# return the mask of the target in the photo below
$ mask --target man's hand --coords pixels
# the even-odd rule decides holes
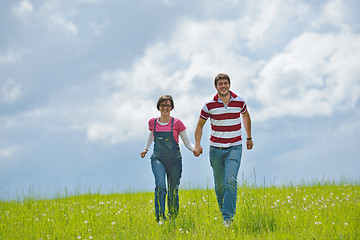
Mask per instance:
[[[250,140],[246,140],[246,145],[248,150],[251,150],[252,149],[254,144],[253,145],[253,140],[252,139]]]
[[[199,116],[199,120],[195,130],[195,147],[193,151],[194,156],[198,157],[203,153],[203,149],[200,144],[202,136],[202,133],[203,127],[206,122],[206,120],[200,117]]]
[[[251,120],[250,115],[248,110],[246,110],[246,112],[242,114],[243,124],[245,128],[247,136],[246,145],[247,149],[250,150],[252,149],[254,144],[253,143],[251,136]]]
[[[203,148],[200,146],[195,146],[194,150],[193,151],[194,156],[199,157],[201,153],[202,155],[203,152]]]

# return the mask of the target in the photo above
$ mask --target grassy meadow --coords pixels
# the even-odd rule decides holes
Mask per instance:
[[[237,212],[232,226],[228,229],[224,226],[213,189],[193,189],[180,191],[180,212],[175,221],[167,221],[162,225],[158,225],[155,220],[154,213],[153,192],[109,194],[85,194],[74,196],[64,196],[53,199],[38,199],[26,198],[17,201],[1,200],[0,205],[0,239],[152,239],[360,239],[360,184],[328,184],[324,183],[301,186],[267,187],[239,186],[238,193]]]

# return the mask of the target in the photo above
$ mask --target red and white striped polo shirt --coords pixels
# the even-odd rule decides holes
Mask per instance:
[[[227,107],[219,98],[217,93],[213,99],[205,104],[201,111],[200,117],[206,120],[210,117],[211,126],[211,130],[210,145],[216,147],[229,147],[241,144],[242,140],[241,133],[241,113],[245,113],[247,111],[247,107],[245,101],[240,97],[230,91],[231,97]]]

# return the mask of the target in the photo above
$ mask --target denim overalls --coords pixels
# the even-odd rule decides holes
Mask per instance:
[[[157,222],[161,218],[165,219],[165,201],[167,192],[166,187],[165,175],[167,176],[168,194],[168,209],[170,217],[176,217],[179,209],[179,200],[178,191],[182,170],[182,160],[179,145],[175,140],[173,134],[173,130],[174,118],[171,119],[171,132],[156,132],[156,126],[157,118],[154,122],[154,128],[153,132],[154,136],[154,150],[151,159],[151,165],[155,180],[155,211]]]

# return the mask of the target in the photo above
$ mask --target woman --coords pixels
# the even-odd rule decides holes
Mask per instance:
[[[165,219],[165,200],[167,191],[166,186],[165,176],[166,174],[168,188],[169,192],[167,197],[168,201],[168,214],[171,218],[175,218],[177,216],[179,208],[179,200],[178,191],[182,170],[182,159],[179,146],[179,134],[186,147],[192,152],[194,148],[194,144],[190,142],[186,132],[186,128],[181,120],[171,117],[170,113],[174,108],[174,103],[172,97],[169,95],[165,95],[160,97],[157,103],[157,108],[160,112],[160,117],[149,119],[149,136],[144,150],[140,154],[143,159],[146,155],[151,144],[154,140],[154,149],[151,158],[151,165],[155,180],[155,207],[156,221],[162,224]]]

